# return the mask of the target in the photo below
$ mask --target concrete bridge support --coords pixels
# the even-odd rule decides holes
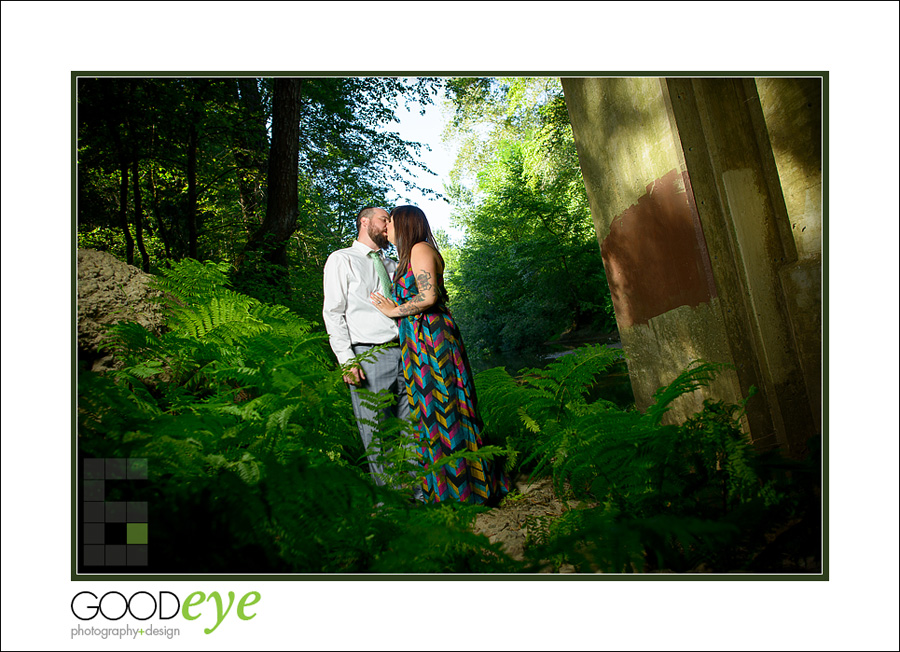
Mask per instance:
[[[809,438],[821,429],[821,79],[567,78],[562,81],[588,195],[638,407],[650,405],[654,389],[671,381],[694,358],[734,365],[705,391],[684,398],[671,412],[672,419],[681,420],[699,408],[704,397],[738,401],[755,385],[760,392],[748,405],[746,428],[759,447],[779,446],[791,455],[801,455]]]

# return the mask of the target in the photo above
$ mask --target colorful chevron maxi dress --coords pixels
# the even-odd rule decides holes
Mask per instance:
[[[475,451],[482,446],[481,433],[482,423],[477,412],[477,402],[472,374],[457,325],[446,305],[446,290],[439,284],[439,301],[423,313],[401,318],[399,324],[400,345],[412,412],[418,423],[416,436],[420,461],[427,473],[423,487],[430,502],[460,501],[480,504],[503,495],[509,491],[509,480],[502,471],[501,462],[460,460],[435,467],[435,462],[454,452],[464,450]],[[394,296],[399,305],[418,293],[413,271],[410,265],[405,274],[394,284]]]

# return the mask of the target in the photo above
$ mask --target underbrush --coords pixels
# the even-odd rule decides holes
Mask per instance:
[[[696,361],[667,386],[656,391],[653,403],[644,413],[592,397],[595,383],[616,362],[620,353],[603,346],[587,346],[541,370],[527,370],[515,378],[498,368],[479,375],[483,412],[491,430],[505,434],[507,447],[519,451],[522,466],[534,476],[551,475],[558,496],[578,505],[556,518],[548,517],[529,524],[528,570],[537,571],[548,563],[573,565],[577,571],[615,573],[648,572],[816,572],[820,570],[820,469],[817,449],[804,461],[785,460],[776,452],[759,454],[740,427],[745,405],[752,395],[738,405],[706,400],[701,410],[682,424],[665,424],[663,417],[676,399],[709,383],[724,366]]]
[[[373,486],[363,468],[364,455],[341,371],[333,366],[325,335],[284,307],[264,303],[228,289],[227,267],[184,260],[157,279],[168,317],[166,332],[158,336],[133,323],[121,323],[110,330],[106,345],[121,363],[118,369],[103,376],[80,369],[78,391],[78,430],[80,458],[135,458],[148,460],[149,481],[138,498],[148,504],[149,573],[337,573],[490,572],[516,569],[497,547],[470,531],[478,507],[414,506],[410,500],[412,479],[401,470],[388,483],[400,491]],[[409,425],[393,419],[382,427],[383,438],[394,443],[392,456],[402,455],[411,436]]]
[[[814,463],[800,464],[757,454],[739,427],[743,406],[710,402],[683,425],[664,425],[662,417],[674,399],[709,382],[720,367],[697,362],[656,395],[656,402],[644,414],[596,397],[595,382],[620,362],[620,351],[590,345],[547,366],[512,377],[504,369],[490,369],[475,376],[488,445],[479,454],[503,460],[509,473],[551,474],[557,492],[579,506],[532,525],[525,563],[510,559],[498,545],[471,531],[476,515],[487,508],[465,505],[420,505],[411,500],[416,464],[410,450],[411,424],[391,419],[380,427],[386,453],[396,468],[382,488],[370,483],[342,371],[334,366],[324,333],[283,306],[267,304],[229,289],[225,266],[184,261],[156,280],[168,316],[166,332],[158,336],[131,322],[111,327],[106,345],[120,363],[116,370],[102,375],[80,369],[78,391],[79,458],[146,458],[149,477],[138,498],[148,504],[149,573],[474,573],[537,572],[550,561],[574,565],[579,572],[711,571],[777,572],[789,569],[784,560],[807,559],[805,570],[817,569],[819,467]],[[370,394],[375,403],[389,398]]]

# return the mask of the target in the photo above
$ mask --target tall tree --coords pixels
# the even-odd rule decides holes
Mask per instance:
[[[410,102],[430,103],[440,80],[424,78],[326,78],[293,79],[211,78],[108,78],[78,80],[79,144],[79,246],[101,247],[133,262],[137,227],[149,258],[155,265],[169,258],[191,257],[240,263],[240,274],[257,265],[266,273],[241,289],[265,299],[268,288],[280,287],[278,301],[294,296],[311,306],[319,300],[321,267],[327,255],[351,237],[354,214],[362,204],[391,204],[389,182],[401,178],[404,170],[425,171],[419,157],[423,144],[405,141],[392,128],[399,105]],[[141,196],[141,208],[126,203]]]
[[[135,155],[131,161],[133,196],[134,219],[135,229],[135,237],[138,249],[142,257],[142,271],[149,273],[150,269],[150,260],[144,242],[143,236],[144,228],[142,198],[139,173],[138,157]]]
[[[294,166],[300,205],[292,203],[289,209],[276,208],[273,183],[286,187],[285,168],[274,169],[275,162],[288,160],[283,153],[276,155],[276,126],[273,114],[271,151],[267,179],[268,204],[266,219],[249,240],[240,264],[237,286],[252,294],[255,286],[265,292],[265,286],[277,286],[279,296],[284,295],[289,239],[296,259],[288,271],[308,303],[319,303],[321,267],[327,254],[344,244],[352,233],[355,215],[360,207],[369,204],[385,204],[390,180],[401,179],[400,170],[428,169],[418,159],[423,144],[405,141],[388,127],[396,120],[396,108],[405,101],[430,102],[437,80],[420,79],[407,81],[391,78],[305,78],[299,81],[299,108],[299,158]],[[273,111],[278,111],[279,94],[284,101],[283,80],[275,79]]]
[[[265,176],[267,153],[269,145],[266,125],[268,114],[261,89],[261,80],[250,78],[239,78],[236,83],[237,103],[240,119],[236,125],[234,132],[235,147],[234,156],[237,167],[241,210],[244,225],[249,236],[262,224],[262,214],[265,196]]]
[[[300,134],[301,88],[302,80],[298,78],[277,78],[274,85],[272,128],[272,140],[270,148],[267,179],[268,191],[265,219],[260,227],[251,237],[246,247],[247,251],[262,251],[265,261],[287,267],[286,243],[297,228],[298,208],[298,165]]]

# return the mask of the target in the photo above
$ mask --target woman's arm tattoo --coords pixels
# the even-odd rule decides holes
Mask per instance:
[[[434,289],[430,281],[431,275],[428,271],[422,270],[422,272],[416,277],[416,281],[419,292],[425,292]]]
[[[431,276],[429,272],[423,270],[416,278],[416,282],[419,294],[413,296],[405,303],[399,306],[399,310],[400,316],[407,316],[423,312],[436,301],[427,302],[423,294],[425,292],[437,292],[430,280]]]
[[[424,300],[421,295],[415,295],[406,302],[398,307],[400,316],[409,316],[423,311],[424,307],[417,305],[422,303]]]

